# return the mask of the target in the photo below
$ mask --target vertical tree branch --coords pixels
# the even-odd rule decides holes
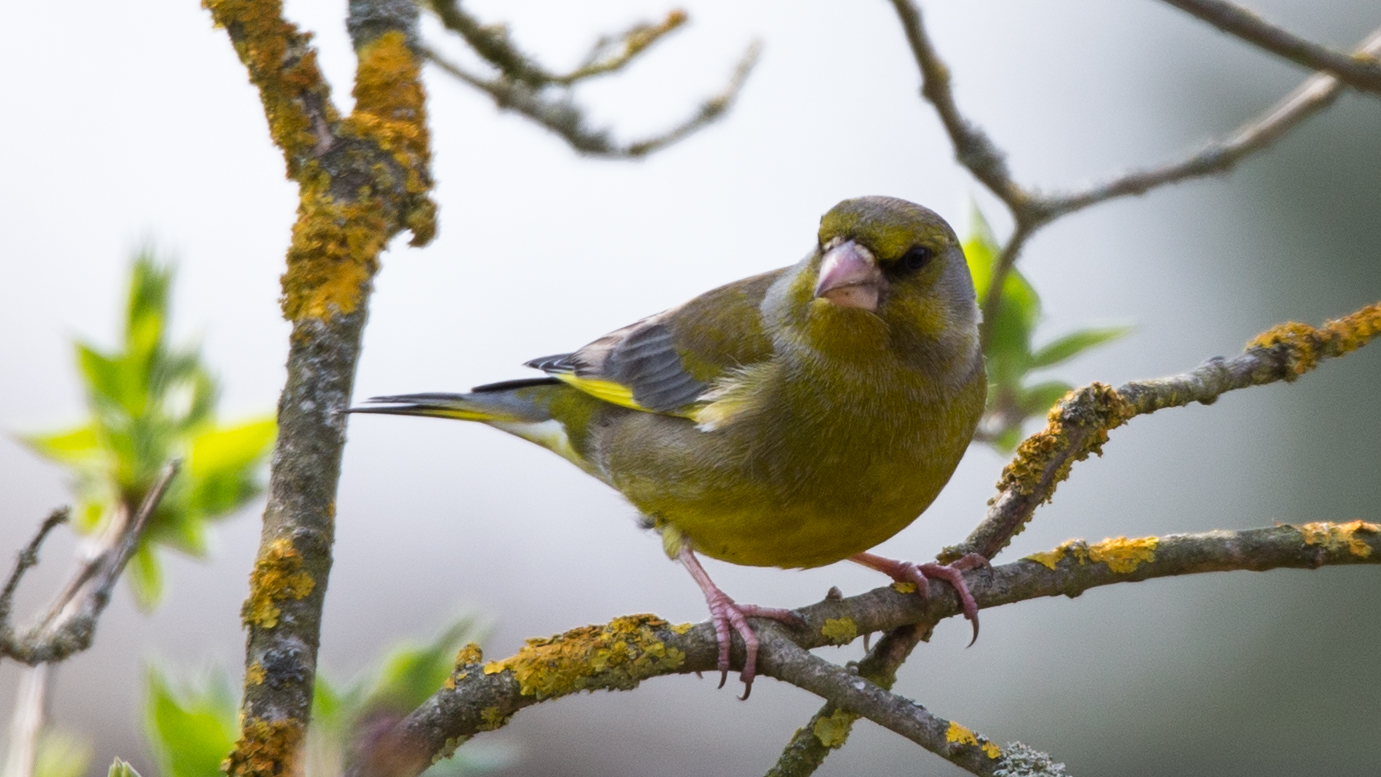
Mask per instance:
[[[241,736],[225,765],[231,775],[297,775],[312,701],[323,602],[331,564],[335,500],[347,416],[337,412],[348,406],[378,255],[396,233],[409,228],[414,246],[427,243],[435,233],[435,205],[430,201],[429,142],[416,36],[417,8],[410,0],[351,0],[348,24],[358,57],[354,112],[343,120],[334,106],[307,36],[283,18],[281,0],[204,0],[216,23],[226,29],[263,102],[271,136],[284,153],[288,176],[298,184],[300,200],[282,283],[284,316],[292,323],[287,382],[279,402],[278,428],[260,546],[242,615],[249,630]]]

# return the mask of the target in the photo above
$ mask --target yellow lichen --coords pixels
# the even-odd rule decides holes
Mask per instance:
[[[459,650],[455,658],[455,666],[459,667],[469,665],[478,664],[483,661],[483,655],[482,650],[478,644],[471,642]]]
[[[1053,550],[1035,553],[1024,557],[1024,559],[1039,563],[1051,570],[1055,569],[1059,561],[1062,560],[1065,554],[1065,547],[1062,545]]]
[[[819,718],[814,725],[812,730],[816,738],[825,746],[831,749],[837,749],[845,744],[851,731],[852,724],[858,716],[843,710],[836,710],[832,715]]]
[[[1297,527],[1303,536],[1303,540],[1306,545],[1320,545],[1329,551],[1338,551],[1346,548],[1350,554],[1363,558],[1369,557],[1372,552],[1371,546],[1364,540],[1355,536],[1358,533],[1375,534],[1381,531],[1381,525],[1356,520],[1342,524],[1335,524],[1328,522],[1319,522],[1302,525]]]
[[[917,585],[913,582],[897,581],[891,584],[891,588],[899,593],[906,594],[914,593],[917,589]]]
[[[1285,322],[1260,334],[1247,344],[1247,348],[1271,349],[1281,346],[1288,348],[1289,365],[1294,375],[1301,375],[1315,368],[1323,358],[1345,355],[1369,342],[1381,333],[1381,301],[1339,319],[1330,321],[1320,328],[1296,322]]]
[[[300,770],[296,767],[305,731],[303,724],[292,720],[269,721],[261,718],[252,718],[244,721],[240,737],[230,754],[221,764],[221,771],[232,777],[280,777],[298,774]]]
[[[288,268],[281,280],[283,292],[282,305],[285,317],[294,321],[305,318],[326,319],[338,314],[348,314],[358,309],[378,268],[378,255],[389,238],[389,221],[382,201],[377,197],[364,197],[357,201],[338,202],[329,192],[329,178],[323,172],[317,181],[303,183],[299,208],[287,257]]]
[[[1091,454],[1101,455],[1102,445],[1107,442],[1109,431],[1120,426],[1135,415],[1135,410],[1116,390],[1105,384],[1095,382],[1086,387],[1071,392],[1052,408],[1048,415],[1046,428],[1022,442],[1013,461],[1005,467],[997,485],[998,492],[1012,491],[1025,495],[1034,493],[1044,483],[1043,501],[1050,501],[1058,483],[1066,479],[1074,462],[1084,460]],[[1085,433],[1072,440],[1071,433],[1077,429]]]
[[[258,662],[254,662],[246,669],[245,679],[246,685],[253,686],[262,684],[266,676],[265,668]]]
[[[1088,557],[1091,561],[1105,563],[1112,572],[1120,574],[1130,573],[1143,563],[1154,561],[1159,539],[1155,537],[1147,537],[1135,539],[1120,537],[1105,540],[1088,548]]]
[[[211,13],[216,24],[228,30],[237,54],[249,72],[250,80],[259,90],[273,141],[283,150],[290,178],[298,178],[302,163],[322,141],[322,128],[316,126],[307,105],[312,105],[327,125],[335,123],[338,117],[331,104],[329,89],[318,67],[315,52],[310,46],[310,34],[300,32],[296,26],[283,19],[281,0],[203,0],[203,4]]]
[[[858,634],[857,624],[850,618],[846,617],[839,619],[827,619],[821,630],[822,635],[834,644],[839,645],[847,644],[856,638]]]
[[[672,632],[679,635],[684,635],[695,625],[691,623],[672,624],[669,628]]]
[[[669,628],[665,621],[652,615],[635,615],[616,619],[605,626],[586,626],[549,638],[530,639],[515,656],[483,666],[486,675],[511,670],[519,683],[521,694],[542,699],[596,688],[631,689],[643,679],[677,668],[686,658],[682,651],[665,645],[657,631]]]
[[[366,43],[357,52],[359,61],[354,88],[355,110],[343,123],[343,130],[372,140],[383,150],[390,153],[407,176],[406,191],[419,195],[430,187],[425,177],[430,162],[429,135],[426,124],[425,93],[420,77],[420,63],[408,45],[405,34],[394,29]]]
[[[289,539],[280,538],[271,542],[257,561],[250,577],[250,593],[242,608],[242,618],[247,625],[274,629],[281,613],[277,603],[289,599],[300,599],[310,594],[316,582],[307,572],[302,570],[302,558]]]
[[[483,709],[480,714],[482,722],[477,729],[481,731],[492,731],[502,727],[508,723],[512,716],[511,713],[507,714],[503,713],[498,707],[492,706]]]
[[[985,738],[980,738],[971,730],[956,722],[951,721],[946,734],[947,741],[955,744],[979,747],[989,759],[997,759],[1001,754],[1001,749],[995,744]]]

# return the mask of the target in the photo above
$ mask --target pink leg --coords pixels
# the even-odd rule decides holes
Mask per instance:
[[[688,546],[683,546],[677,557],[687,569],[700,587],[708,604],[718,643],[718,668],[721,672],[720,689],[724,686],[730,666],[731,628],[739,634],[745,643],[746,656],[740,678],[745,685],[745,691],[741,699],[745,700],[749,697],[756,672],[756,658],[760,642],[746,621],[746,617],[762,617],[789,623],[801,623],[801,618],[790,610],[764,607],[737,603],[715,585]]]
[[[850,557],[850,560],[888,575],[897,581],[914,583],[923,598],[928,596],[928,579],[932,577],[948,582],[957,591],[964,615],[972,623],[973,635],[970,645],[976,641],[979,632],[978,607],[962,576],[962,571],[989,566],[988,560],[979,554],[971,553],[948,565],[933,563],[916,564],[887,558],[868,553],[861,553]]]

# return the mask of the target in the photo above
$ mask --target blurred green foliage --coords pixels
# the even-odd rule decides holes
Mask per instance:
[[[1039,348],[1033,349],[1033,335],[1041,317],[1041,302],[1038,294],[1021,272],[1014,267],[1005,276],[998,305],[987,325],[989,334],[985,349],[989,388],[987,411],[977,438],[987,442],[1002,452],[1011,452],[1022,441],[1022,423],[1034,416],[1043,416],[1073,385],[1057,380],[1033,381],[1030,374],[1061,364],[1094,347],[1123,337],[1131,331],[1129,325],[1083,329],[1061,336]],[[980,210],[973,205],[970,232],[963,246],[980,305],[985,304],[994,271],[1002,250]]]
[[[440,688],[454,669],[457,650],[476,639],[480,630],[472,619],[459,619],[426,644],[404,645],[389,651],[364,678],[347,685],[336,684],[322,673],[317,675],[307,755],[305,777],[331,777],[341,773],[349,750],[381,725],[401,718]],[[174,684],[156,667],[147,673],[144,715],[146,737],[163,777],[212,777],[219,773],[219,764],[231,750],[237,734],[238,701],[225,674],[213,672],[192,683]],[[434,777],[482,774],[510,763],[514,755],[511,749],[490,741],[463,747],[454,758],[434,765],[428,773]]]
[[[222,426],[214,419],[218,386],[204,365],[198,347],[175,348],[168,344],[169,295],[173,274],[146,251],[136,257],[132,269],[122,341],[117,351],[105,352],[86,342],[75,343],[90,419],[73,429],[21,437],[31,449],[73,471],[78,504],[73,525],[88,535],[107,531],[132,517],[168,460],[181,457],[185,464],[150,520],[127,574],[140,605],[149,609],[159,601],[163,583],[156,547],[169,546],[198,557],[206,553],[208,522],[231,514],[262,491],[256,472],[273,442],[276,424],[270,415]]]

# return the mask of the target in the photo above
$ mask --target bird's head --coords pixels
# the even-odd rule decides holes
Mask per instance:
[[[822,217],[816,250],[799,268],[785,292],[792,322],[813,347],[842,355],[888,349],[904,352],[944,350],[969,352],[976,346],[978,314],[972,281],[957,235],[941,217],[924,207],[896,198],[875,196],[842,201]]]

